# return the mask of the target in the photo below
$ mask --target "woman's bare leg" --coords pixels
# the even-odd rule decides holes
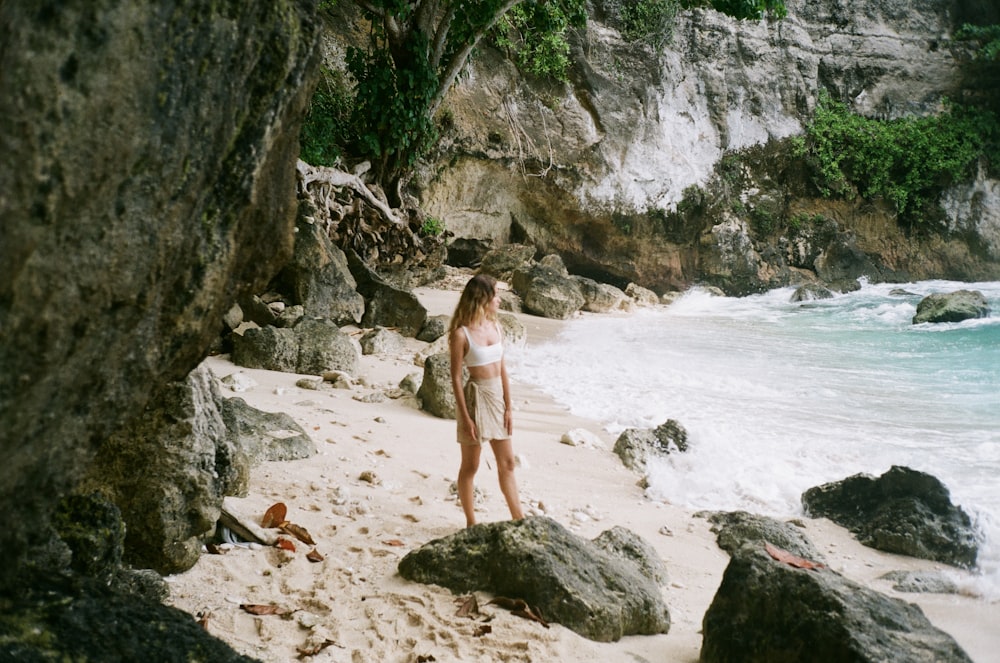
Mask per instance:
[[[470,527],[476,523],[474,509],[474,478],[479,466],[481,448],[481,444],[461,444],[461,463],[457,483],[458,494],[467,522],[467,527]]]
[[[505,440],[491,440],[491,444],[497,464],[499,484],[510,511],[512,519],[517,520],[523,518],[516,479],[514,473],[516,463],[511,440],[506,438]]]

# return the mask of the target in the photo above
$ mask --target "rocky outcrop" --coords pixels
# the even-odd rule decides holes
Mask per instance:
[[[688,449],[687,433],[683,426],[673,419],[669,419],[654,429],[629,428],[622,432],[616,440],[613,450],[627,468],[641,473],[645,473],[650,458],[662,457],[674,452],[682,452]]]
[[[477,525],[445,538],[434,540],[407,554],[399,563],[399,573],[410,581],[438,584],[456,592],[482,591],[514,599],[524,599],[531,607],[537,607],[546,620],[557,622],[585,637],[602,642],[616,641],[625,635],[667,633],[670,625],[669,614],[656,581],[647,576],[639,564],[622,554],[610,554],[603,547],[574,535],[550,518],[534,517],[522,520]],[[603,545],[617,547],[610,540]],[[623,546],[638,551],[635,545]]]
[[[511,278],[511,284],[514,291],[521,297],[525,311],[543,317],[558,319],[567,319],[583,307],[585,300],[578,283],[570,277],[561,259],[547,264],[536,264],[516,269]]]
[[[804,510],[812,517],[826,517],[853,532],[862,544],[884,551],[937,561],[965,568],[975,567],[978,551],[978,537],[969,517],[961,508],[952,504],[948,490],[936,477],[904,467],[894,466],[880,477],[858,474],[839,481],[812,488],[802,494]]]
[[[28,566],[59,546],[58,534],[49,525],[57,504],[80,483],[100,445],[160,398],[162,385],[184,379],[199,363],[220,331],[223,316],[242,295],[262,288],[291,254],[298,130],[318,60],[314,1],[283,0],[239,8],[207,2],[99,0],[51,5],[11,2],[0,3],[0,154],[0,337],[0,506],[19,516],[6,523],[0,583],[6,652],[21,660],[142,659],[152,651],[175,660],[242,660],[185,615],[80,578],[63,581],[67,567],[45,566],[35,575]]]
[[[791,523],[779,521],[773,518],[741,511],[734,512],[718,512],[708,515],[708,519],[717,538],[717,545],[731,555],[735,555],[742,546],[750,542],[762,545],[769,543],[796,556],[818,562],[823,562],[823,556],[806,536],[802,528]]]
[[[988,317],[991,311],[984,295],[978,291],[960,290],[949,293],[937,293],[926,296],[919,303],[915,314],[912,320],[912,324],[951,322],[960,322],[964,320]]]
[[[444,136],[439,159],[429,162],[418,182],[427,212],[444,220],[457,237],[485,239],[497,247],[512,241],[533,244],[539,253],[559,253],[571,272],[621,287],[632,281],[661,293],[697,282],[713,283],[736,295],[802,282],[800,267],[827,282],[866,275],[871,281],[937,278],[988,280],[1000,277],[1000,223],[997,180],[982,172],[975,181],[951,187],[942,197],[949,233],[940,237],[919,237],[898,226],[892,210],[878,202],[826,200],[808,188],[805,163],[784,158],[773,160],[773,170],[739,183],[746,166],[731,158],[735,152],[758,149],[799,134],[811,117],[821,88],[868,117],[889,118],[938,112],[941,98],[964,99],[993,94],[995,76],[972,76],[965,45],[951,41],[964,6],[977,23],[1000,22],[996,9],[943,0],[928,3],[789,0],[787,17],[779,21],[735,21],[713,10],[679,11],[671,38],[661,50],[624,42],[615,2],[599,2],[574,46],[569,85],[540,87],[522,77],[501,55],[484,47],[471,66],[474,73],[449,93],[448,110],[453,129]],[[759,225],[800,215],[822,214],[834,227],[800,247],[792,234],[764,243]],[[805,266],[796,266],[786,253],[799,253]],[[801,188],[788,188],[788,180],[800,180]]]
[[[700,660],[706,663],[770,663],[774,661],[813,661],[819,663],[846,661],[886,661],[967,662],[972,661],[951,636],[933,626],[917,606],[876,592],[831,571],[772,547],[768,553],[763,543],[749,543],[737,549],[725,571],[721,584],[703,620],[703,639]]]

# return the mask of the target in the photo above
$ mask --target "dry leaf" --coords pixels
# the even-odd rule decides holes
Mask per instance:
[[[317,563],[323,561],[324,559],[323,555],[314,548],[314,549],[307,553],[306,558],[311,562]]]
[[[418,655],[416,659],[416,663],[430,663],[436,661],[435,657],[430,654],[426,655]]]
[[[289,614],[292,611],[273,604],[268,605],[260,604],[241,604],[240,608],[246,612],[255,615],[278,615],[280,616]]]
[[[537,622],[546,628],[549,628],[549,624],[541,615],[537,608],[533,608],[526,603],[523,599],[512,599],[504,597],[496,597],[488,603],[495,604],[511,611],[514,615]]]
[[[280,530],[292,536],[309,545],[316,545],[309,532],[305,528],[290,522],[285,522],[280,525]]]
[[[481,637],[492,632],[492,627],[488,624],[482,624],[477,627],[473,633],[475,637]]]
[[[478,600],[474,594],[467,597],[462,597],[456,599],[456,603],[462,603],[456,615],[460,617],[473,617],[479,615],[479,611]]]
[[[296,648],[300,659],[307,657],[314,656],[318,654],[328,647],[335,645],[339,647],[341,646],[333,640],[324,640],[323,642],[310,645],[312,646]]]
[[[294,543],[290,540],[282,538],[280,538],[276,541],[275,546],[280,548],[291,552],[295,552],[296,550]]]
[[[206,611],[197,613],[198,618],[197,622],[203,629],[208,630],[208,624],[211,613]]]
[[[218,555],[224,554],[225,551],[215,544],[213,543],[206,543],[206,549],[209,554]]]
[[[777,561],[785,563],[796,568],[812,570],[817,570],[825,568],[823,564],[811,561],[794,555],[765,541],[765,549],[770,556]]]
[[[261,526],[264,528],[274,527],[286,520],[287,509],[286,505],[280,502],[271,506],[265,513],[262,519]]]
[[[405,543],[398,539],[392,539],[388,540],[384,540],[382,543],[390,546],[401,547],[405,545]]]

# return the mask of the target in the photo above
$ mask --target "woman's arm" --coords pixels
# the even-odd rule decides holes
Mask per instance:
[[[459,426],[465,428],[471,439],[478,439],[478,432],[468,410],[463,387],[463,371],[464,357],[467,351],[468,340],[461,328],[457,328],[449,335],[450,363],[450,373],[452,386],[456,404],[456,417]]]
[[[504,358],[500,359],[500,374],[503,388],[504,408],[504,422],[506,431],[508,435],[513,435],[513,421],[512,416],[511,393],[508,375]]]

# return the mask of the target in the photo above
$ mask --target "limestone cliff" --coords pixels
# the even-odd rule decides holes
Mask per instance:
[[[222,3],[197,0],[95,0],[66,2],[14,0],[0,3],[0,293],[0,503],[7,514],[0,588],[17,581],[28,549],[46,545],[48,515],[81,474],[97,445],[130,416],[136,416],[164,384],[184,378],[198,363],[219,331],[223,314],[241,291],[264,285],[290,255],[295,208],[295,168],[298,128],[316,63],[318,33],[313,0],[276,0],[263,3]]]
[[[452,129],[417,181],[427,213],[442,219],[457,236],[491,237],[500,242],[528,237],[543,251],[559,252],[571,270],[620,283],[635,281],[661,291],[698,280],[731,285],[729,275],[714,273],[712,227],[746,220],[717,214],[676,215],[694,185],[713,201],[724,186],[718,176],[723,156],[799,134],[815,107],[818,90],[826,89],[864,115],[886,118],[934,112],[943,97],[983,99],[991,94],[990,74],[970,69],[966,47],[951,40],[956,26],[974,16],[979,23],[1000,20],[996,7],[970,0],[937,0],[915,4],[901,0],[789,0],[789,16],[781,21],[739,22],[707,9],[679,13],[671,43],[658,51],[624,42],[618,31],[612,1],[597,2],[589,25],[576,42],[571,83],[564,86],[525,80],[502,55],[485,49],[450,95],[447,107]],[[946,205],[958,243],[945,249],[922,246],[892,228],[891,237],[871,235],[871,204],[802,200],[799,206],[823,212],[827,203],[840,231],[872,244],[897,241],[914,246],[885,248],[892,254],[871,278],[1000,278],[996,182],[982,176],[975,184],[948,192]],[[748,234],[746,246],[757,254],[738,258],[753,263],[754,279],[733,290],[751,291],[796,280],[791,264],[760,258],[767,248]],[[750,177],[755,188],[730,193],[732,198],[787,195],[787,191]],[[875,227],[891,229],[888,210],[881,210]],[[923,262],[922,250],[951,258]]]

